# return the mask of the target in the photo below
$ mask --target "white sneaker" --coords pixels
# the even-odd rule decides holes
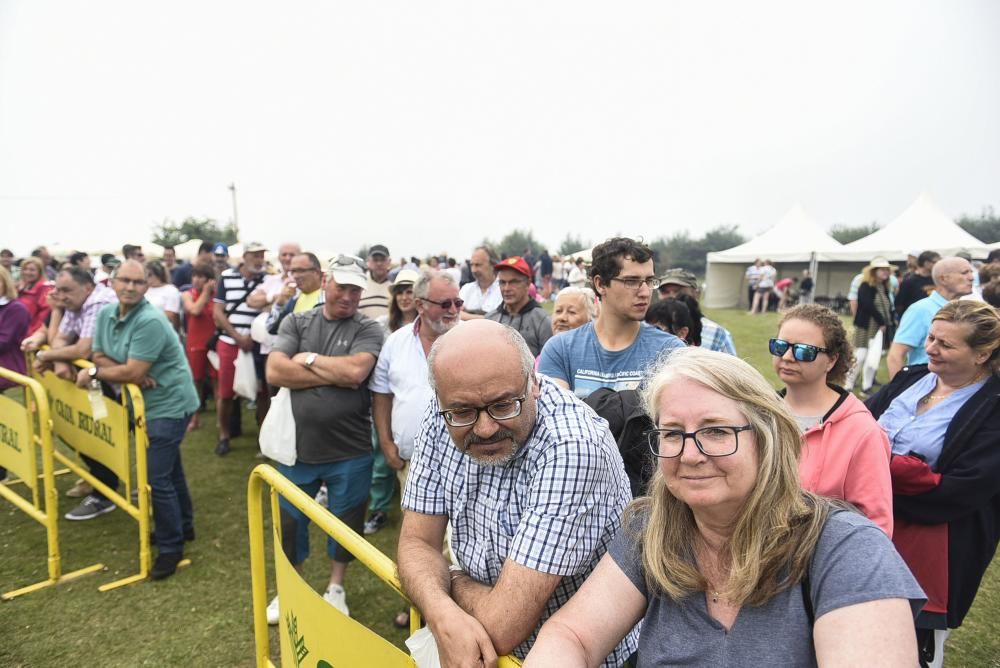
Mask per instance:
[[[323,483],[315,496],[315,501],[325,508],[328,506],[328,491],[325,483]]]
[[[267,623],[270,625],[277,625],[279,622],[280,613],[278,596],[275,596],[266,608],[266,613]]]
[[[344,589],[341,585],[331,584],[323,596],[324,600],[344,614],[346,616],[350,616],[349,609],[346,603],[346,594]]]

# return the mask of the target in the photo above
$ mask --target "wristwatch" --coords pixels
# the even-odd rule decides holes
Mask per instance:
[[[306,366],[311,367],[314,363],[318,356],[317,353],[310,353],[307,357],[305,361]]]
[[[98,371],[98,367],[94,366],[88,368],[88,374],[91,380],[96,379],[97,371]]]

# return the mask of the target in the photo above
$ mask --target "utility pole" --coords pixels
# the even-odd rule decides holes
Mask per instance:
[[[237,191],[235,183],[231,183],[228,187],[231,192],[232,196],[233,224],[235,233],[236,233],[237,242],[240,240],[238,218],[237,203]]]

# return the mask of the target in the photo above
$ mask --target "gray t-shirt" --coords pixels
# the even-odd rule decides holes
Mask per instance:
[[[623,528],[607,552],[648,601],[639,641],[638,667],[693,665],[740,666],[748,665],[816,666],[811,626],[806,610],[801,586],[793,586],[778,594],[763,606],[741,608],[729,632],[708,613],[704,593],[698,592],[678,604],[666,597],[649,596],[638,547]],[[835,609],[869,601],[890,598],[909,598],[915,617],[924,604],[925,596],[891,542],[879,528],[860,514],[845,511],[832,512],[817,544],[810,569],[811,599],[816,619]]]
[[[367,380],[356,389],[329,385],[291,391],[292,409],[296,425],[297,461],[310,464],[325,464],[354,458],[371,453],[371,401]],[[375,321],[359,313],[349,318],[337,320],[326,320],[321,307],[286,317],[280,325],[277,341],[273,348],[291,357],[300,352],[313,352],[326,356],[341,356],[367,352],[377,358],[383,343],[383,330]]]

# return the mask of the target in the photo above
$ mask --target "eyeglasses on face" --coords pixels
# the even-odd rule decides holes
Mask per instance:
[[[769,339],[769,351],[773,356],[782,357],[791,347],[794,360],[801,362],[812,362],[816,360],[817,356],[820,352],[829,354],[829,350],[809,344],[799,343],[791,343],[785,340],[776,338]]]
[[[525,390],[521,396],[497,401],[482,407],[467,407],[442,410],[438,413],[444,418],[447,424],[453,427],[462,427],[475,424],[478,420],[481,412],[485,411],[492,419],[500,421],[512,419],[520,415],[523,402],[526,400],[531,377],[529,373],[526,379]]]
[[[646,278],[628,277],[624,278],[615,277],[608,280],[611,281],[619,281],[630,291],[637,292],[643,284],[652,289],[656,289],[660,284],[660,279],[655,277]]]
[[[687,439],[692,438],[698,450],[707,457],[720,457],[732,455],[738,450],[738,433],[753,429],[749,424],[742,426],[711,426],[702,428],[692,432],[685,432],[681,430],[663,429],[655,429],[645,432],[650,450],[655,455],[660,458],[674,458],[680,456],[683,452]]]
[[[457,310],[461,309],[464,303],[464,300],[456,298],[457,299],[447,299],[440,302],[426,298],[418,298],[422,301],[436,305],[440,307],[444,310],[451,310],[452,306]]]

